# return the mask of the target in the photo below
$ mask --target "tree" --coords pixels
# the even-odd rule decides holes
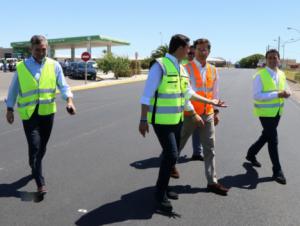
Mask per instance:
[[[159,46],[156,50],[152,51],[151,57],[152,59],[159,58],[165,56],[165,55],[168,51],[168,49],[169,49],[167,44]]]
[[[264,58],[264,55],[260,54],[255,54],[251,55],[241,59],[239,62],[239,64],[241,68],[256,68],[257,66],[257,62],[258,64],[259,60]]]

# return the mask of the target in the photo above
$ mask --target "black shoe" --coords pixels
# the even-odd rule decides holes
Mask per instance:
[[[189,160],[194,161],[204,161],[204,159],[202,155],[192,155],[191,159]]]
[[[171,202],[166,198],[165,198],[161,201],[157,201],[157,205],[156,207],[158,211],[167,212],[169,213],[172,212],[173,208]]]
[[[274,174],[272,178],[278,183],[281,184],[285,185],[287,183],[286,180],[286,179],[283,173],[281,172]]]
[[[246,156],[246,160],[247,160],[252,163],[253,166],[257,167],[261,167],[261,163],[257,161],[255,157]]]
[[[166,193],[166,194],[169,199],[178,200],[179,197],[177,193],[169,189],[168,189]]]

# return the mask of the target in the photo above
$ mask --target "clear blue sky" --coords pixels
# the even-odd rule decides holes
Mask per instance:
[[[193,40],[203,37],[208,38],[212,44],[211,57],[219,56],[234,62],[253,53],[264,53],[268,44],[277,48],[277,42],[272,41],[280,36],[283,41],[300,37],[300,32],[286,29],[290,26],[300,30],[300,21],[299,17],[300,1],[296,0],[288,0],[284,1],[276,0],[256,0],[246,1],[228,0],[224,1],[180,0],[108,0],[104,1],[96,0],[81,1],[77,0],[62,0],[40,1],[35,0],[19,1],[6,1],[0,2],[0,9],[2,21],[0,32],[0,46],[9,47],[11,42],[29,40],[33,34],[43,34],[50,38],[55,38],[99,34],[130,42],[131,46],[123,47],[115,47],[111,50],[117,54],[133,57],[136,50],[142,58],[148,56],[161,42],[168,43],[171,36],[177,33],[185,34]],[[294,58],[300,61],[300,41],[285,45],[285,58]],[[101,49],[96,49],[92,52],[97,56],[101,54]]]

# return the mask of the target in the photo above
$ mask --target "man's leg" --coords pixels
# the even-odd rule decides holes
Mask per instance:
[[[215,162],[215,132],[214,119],[213,114],[211,115],[206,115],[202,116],[202,117],[205,122],[205,126],[201,128],[200,126],[200,140],[203,147],[204,158],[205,172],[208,184],[207,185],[208,191],[221,195],[227,195],[228,189],[226,188],[217,181]]]
[[[264,146],[268,139],[267,131],[265,129],[265,125],[264,121],[265,117],[261,117],[259,118],[263,128],[261,136],[260,136],[256,142],[252,144],[248,150],[247,157],[247,158],[251,160],[252,159],[256,160],[256,156],[263,146]]]
[[[199,127],[196,127],[192,135],[193,154],[191,160],[198,160],[202,161],[204,160],[202,155],[203,149],[203,148],[200,141],[200,131]]]
[[[179,151],[179,155],[186,144],[189,138],[195,129],[195,124],[191,116],[185,116],[184,119],[183,125],[181,131],[180,140]]]
[[[184,120],[182,128],[180,133],[178,137],[179,142],[177,142],[178,146],[179,153],[178,156],[180,156],[181,151],[184,147],[188,139],[192,133],[195,127],[193,122],[192,117],[185,117]],[[172,168],[171,173],[171,177],[177,179],[180,177],[178,170],[175,165]]]
[[[156,185],[156,197],[159,203],[166,203],[167,195],[166,195],[170,178],[171,170],[175,164],[177,160],[178,154],[178,146],[177,142],[176,137],[179,137],[180,132],[181,128],[181,123],[177,125],[153,125],[154,130],[158,138],[160,143],[163,150],[162,152],[162,156],[159,173]],[[171,206],[168,210],[172,210]]]
[[[264,128],[265,134],[266,138],[267,136],[268,144],[268,149],[270,157],[273,167],[273,175],[275,175],[275,176],[280,173],[282,173],[281,165],[279,160],[278,147],[278,139],[277,128],[280,120],[280,116],[278,115],[275,117],[269,117],[261,118],[261,122]]]
[[[36,112],[34,112],[32,116],[29,120],[23,120],[23,125],[28,145],[29,163],[30,166],[32,170],[32,175],[35,180],[38,187],[41,185],[39,179],[38,175],[37,162],[37,156],[39,152],[40,148],[41,140],[39,126],[38,117]]]
[[[203,119],[205,123],[204,127],[199,128],[200,140],[200,141],[203,146],[204,162],[205,168],[205,172],[208,183],[209,184],[217,183],[217,180],[215,168],[215,150],[214,152],[215,144],[215,130],[213,118],[213,115],[208,115],[210,116],[202,115]]]
[[[45,185],[45,182],[42,171],[42,160],[46,152],[46,147],[52,130],[54,118],[54,114],[50,114],[52,115],[43,116],[39,116],[39,124],[41,143],[40,149],[37,155],[36,163],[38,180],[39,180],[40,187]]]

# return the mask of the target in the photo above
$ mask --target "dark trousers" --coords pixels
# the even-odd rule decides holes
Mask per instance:
[[[248,152],[248,156],[251,157],[255,157],[256,155],[267,142],[268,144],[268,149],[271,161],[273,165],[273,173],[275,174],[281,171],[281,167],[279,159],[278,148],[278,142],[277,127],[279,123],[280,119],[279,113],[276,117],[259,117],[261,123],[263,128],[262,134],[261,135],[255,143],[249,148]]]
[[[38,187],[45,185],[45,181],[42,172],[42,160],[46,152],[46,148],[52,129],[54,118],[54,114],[43,116],[38,115],[37,111],[38,107],[37,106],[35,111],[29,120],[23,120],[23,125],[27,140],[28,144],[29,164],[32,170],[32,175],[35,180]]]
[[[181,131],[182,123],[175,125],[153,125],[154,130],[162,148],[161,161],[158,178],[156,185],[157,191],[156,195],[158,200],[161,201],[166,196],[166,192],[168,188],[169,181],[172,168],[176,163],[178,157],[180,142],[180,135]]]

